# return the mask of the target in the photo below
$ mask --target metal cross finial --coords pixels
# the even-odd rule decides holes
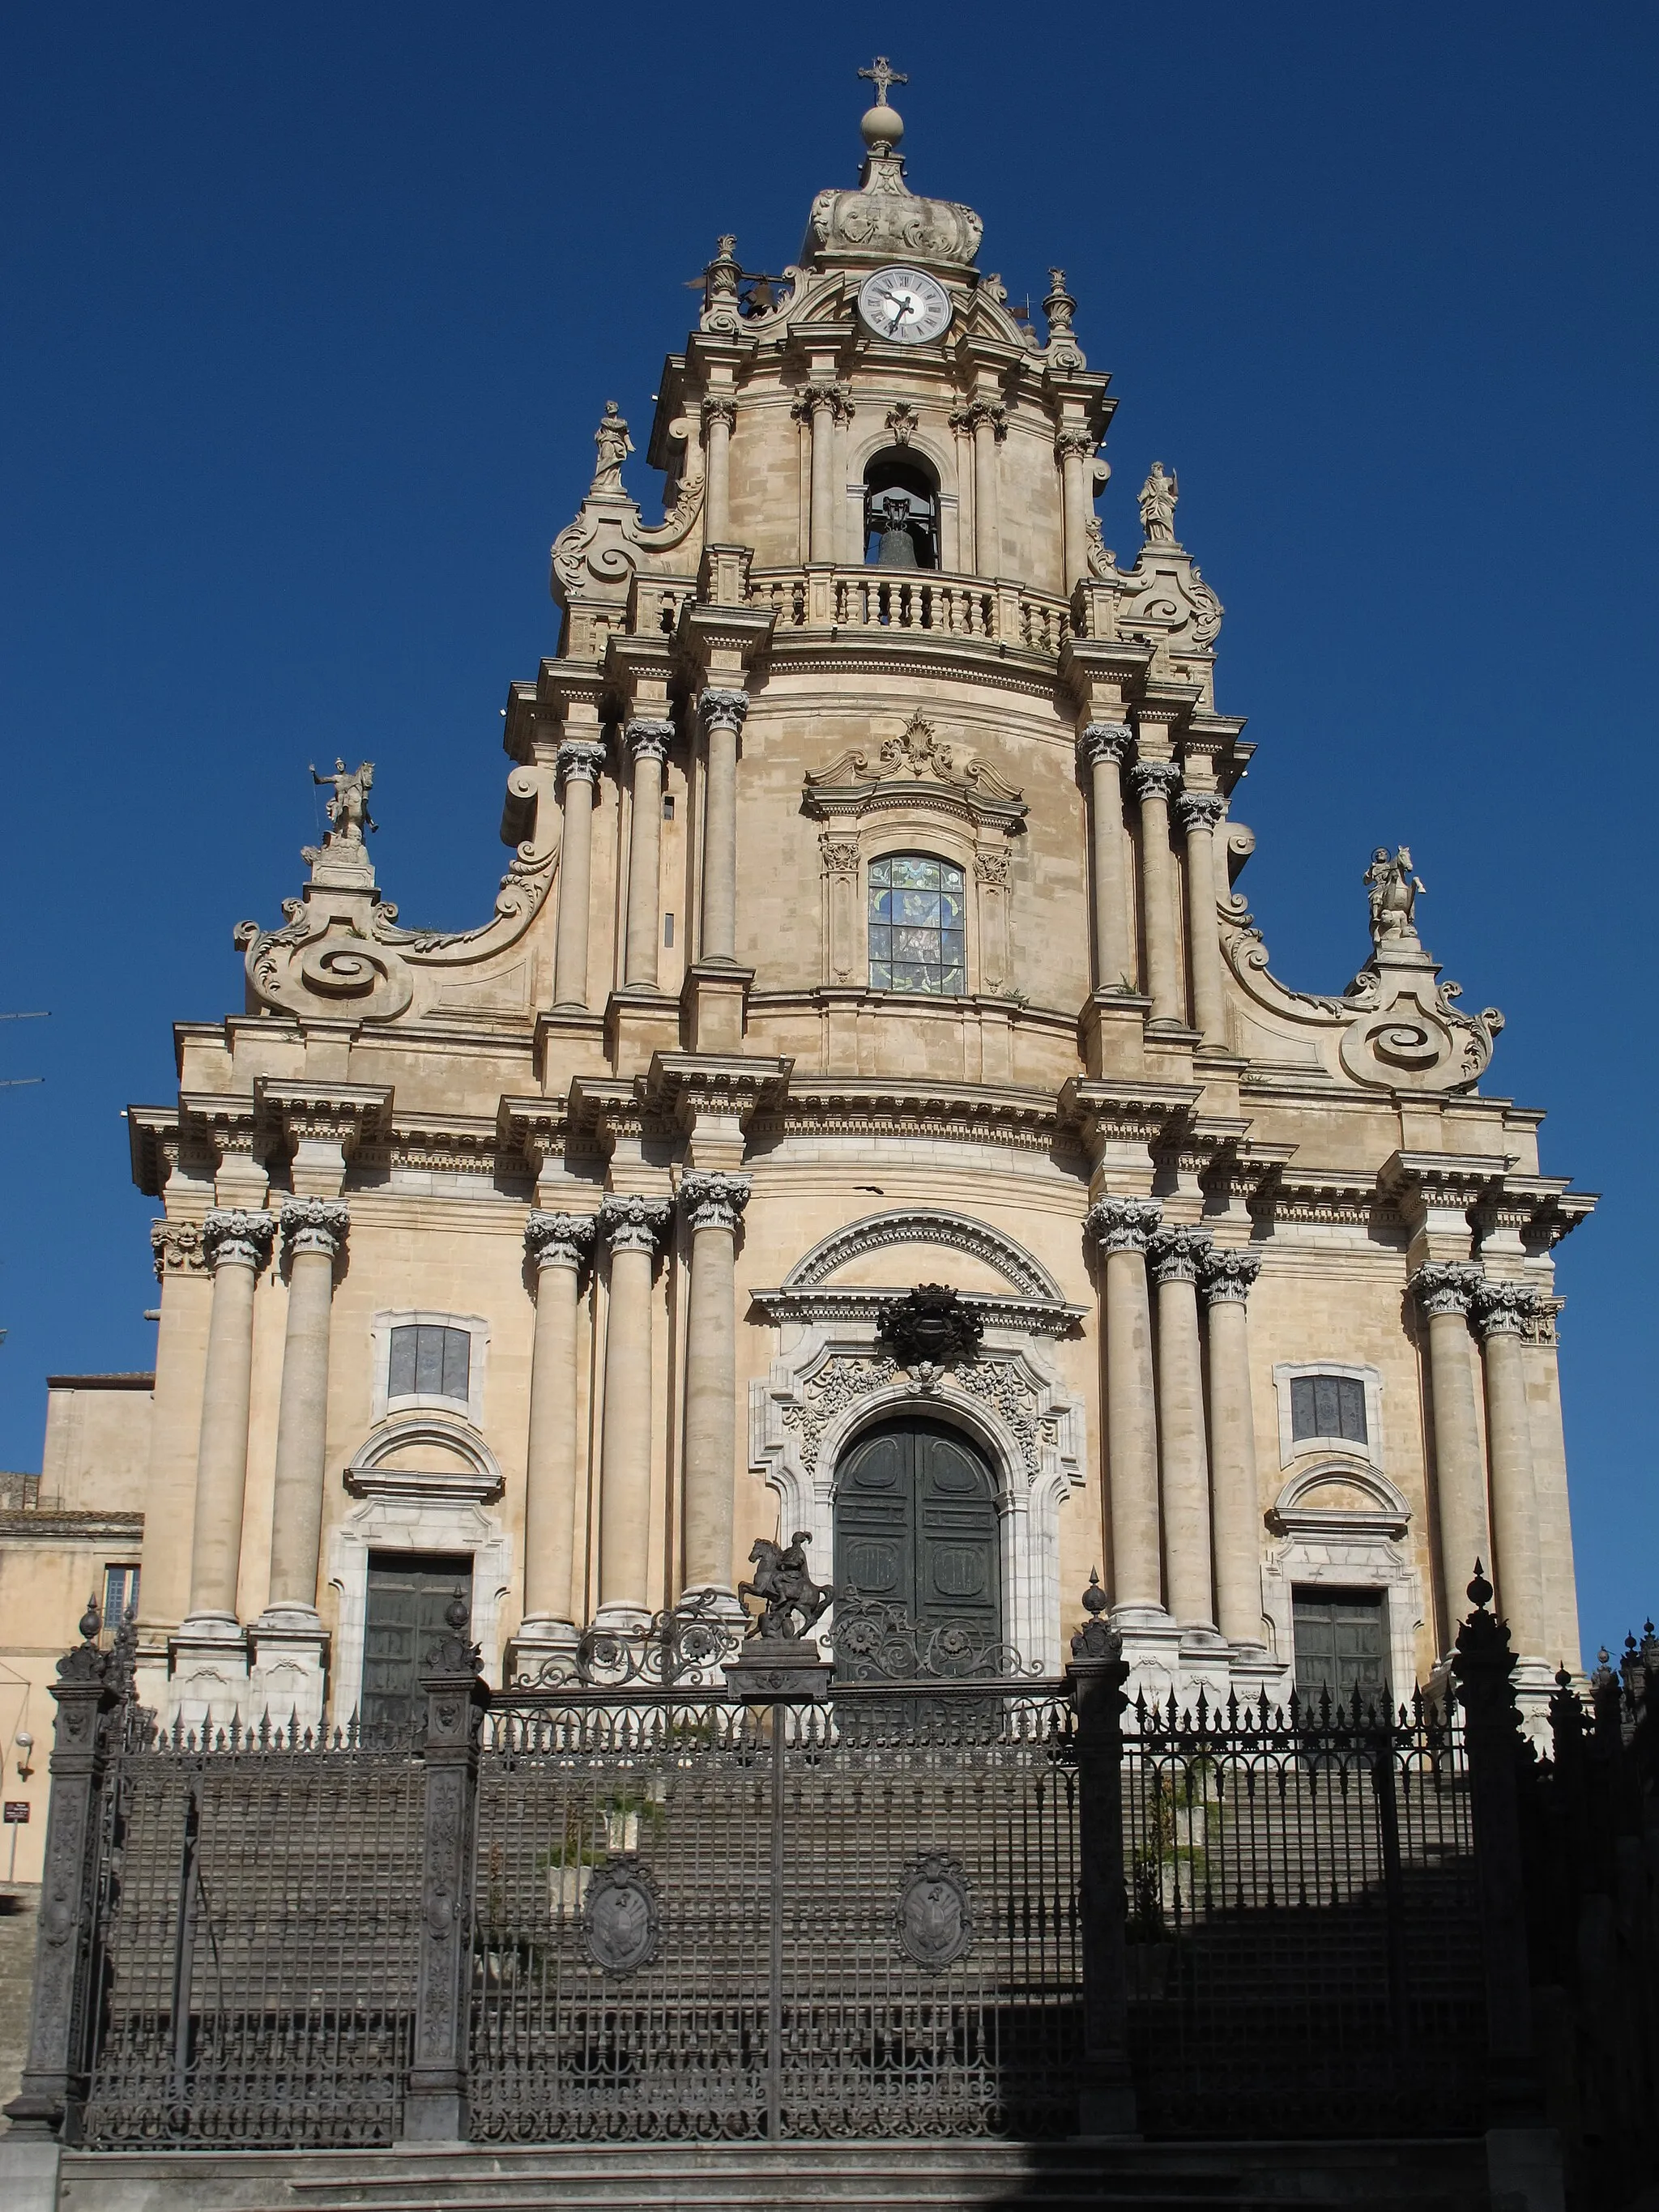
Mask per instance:
[[[860,69],[858,74],[860,78],[872,81],[876,88],[876,105],[882,107],[888,105],[887,95],[889,88],[895,83],[908,84],[908,75],[892,70],[886,57],[878,54],[872,66]]]

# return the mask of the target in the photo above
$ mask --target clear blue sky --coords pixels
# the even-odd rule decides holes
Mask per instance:
[[[1606,1195],[1562,1251],[1564,1364],[1588,1645],[1659,1605],[1659,1529],[1649,1395],[1656,1380],[1650,829],[1656,448],[1653,120],[1659,16],[1650,6],[1075,6],[812,10],[401,4],[11,9],[0,69],[0,420],[5,500],[0,707],[7,763],[0,1007],[52,1009],[51,1022],[0,1025],[0,1076],[45,1073],[42,1087],[0,1091],[0,1467],[39,1468],[46,1372],[149,1364],[148,1202],[129,1187],[123,1105],[173,1090],[170,1022],[240,1006],[235,921],[276,919],[317,822],[306,763],[338,751],[375,759],[380,879],[408,921],[459,927],[487,915],[500,869],[500,704],[556,641],[546,548],[581,495],[604,399],[645,425],[662,355],[684,338],[694,276],[726,228],[750,267],[792,258],[812,192],[855,173],[860,63],[892,54],[914,183],[983,214],[985,265],[1035,299],[1062,262],[1091,364],[1115,374],[1106,542],[1133,548],[1133,493],[1155,455],[1180,471],[1182,533],[1225,603],[1218,702],[1249,716],[1259,752],[1238,810],[1261,839],[1244,884],[1286,981],[1340,990],[1366,949],[1362,870],[1375,842],[1409,841],[1428,888],[1419,920],[1448,972],[1510,1018],[1487,1087],[1549,1109],[1542,1164]]]

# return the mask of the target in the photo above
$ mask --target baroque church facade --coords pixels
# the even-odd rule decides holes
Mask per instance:
[[[1080,1591],[1097,1569],[1139,1684],[1184,1697],[1425,1681],[1444,1661],[1476,1558],[1493,1572],[1534,1708],[1557,1662],[1578,1665],[1551,1252],[1591,1204],[1540,1168],[1537,1114],[1486,1087],[1500,1017],[1464,1011],[1420,939],[1409,854],[1378,851],[1369,871],[1370,953],[1340,998],[1281,984],[1236,882],[1255,842],[1233,810],[1253,747],[1214,682],[1223,608],[1177,533],[1177,479],[1155,467],[1139,499],[1144,541],[1127,565],[1104,547],[1095,507],[1115,398],[1085,356],[1058,269],[1035,328],[979,263],[980,217],[912,190],[882,65],[858,185],[817,196],[796,266],[757,278],[720,240],[695,330],[664,367],[644,455],[665,483],[660,521],[623,488],[629,425],[608,406],[588,495],[551,549],[560,643],[505,708],[507,870],[489,920],[460,934],[408,927],[376,883],[368,765],[328,775],[330,830],[280,927],[244,923],[245,1010],[177,1028],[178,1100],[130,1111],[135,1177],[158,1202],[159,1333],[143,1480],[138,1668],[143,1699],[170,1717],[396,1717],[458,1585],[491,1680],[556,1680],[593,1633],[638,1638],[665,1609],[735,1616],[752,1541],[805,1534],[817,1577],[1057,1669]]]

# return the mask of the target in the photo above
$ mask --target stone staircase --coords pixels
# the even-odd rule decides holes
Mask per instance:
[[[1480,2142],[1398,2142],[1177,2145],[1071,2142],[1039,2146],[992,2142],[400,2148],[394,2150],[298,2153],[143,2152],[65,2154],[59,2199],[63,2212],[562,2212],[562,2208],[640,2208],[640,2212],[798,2212],[805,2203],[853,2212],[1488,2212],[1484,2153]]]

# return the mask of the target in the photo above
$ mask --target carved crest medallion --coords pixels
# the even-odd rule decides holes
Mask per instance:
[[[970,1950],[974,1936],[967,1881],[960,1865],[948,1856],[929,1853],[919,1859],[908,1872],[900,1896],[897,1917],[898,1945],[908,1958],[928,1971],[942,1971]]]
[[[979,1315],[960,1300],[955,1289],[935,1284],[922,1285],[880,1310],[877,1328],[878,1342],[904,1370],[933,1372],[971,1363],[978,1357],[984,1324]]]
[[[646,1870],[635,1856],[619,1856],[592,1873],[583,1906],[583,1938],[589,1958],[605,1972],[626,1973],[650,1962],[656,1954],[660,1936],[660,1917],[654,1888]]]

